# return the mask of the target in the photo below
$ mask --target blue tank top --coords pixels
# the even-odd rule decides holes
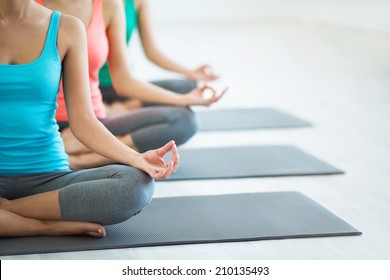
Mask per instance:
[[[30,63],[13,65],[5,64],[0,64],[0,175],[16,175],[69,170],[67,159],[55,119],[57,97],[62,69],[61,61],[57,49],[57,36],[60,17],[60,13],[55,10],[52,14],[43,50],[38,58]]]

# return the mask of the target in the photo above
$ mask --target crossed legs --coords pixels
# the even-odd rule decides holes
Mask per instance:
[[[106,235],[104,227],[98,224],[89,222],[57,221],[43,220],[32,218],[28,218],[0,208],[0,236],[22,236],[45,235],[79,235],[83,234],[95,237],[102,237]]]
[[[51,235],[76,234],[85,234],[96,237],[101,237],[105,235],[104,225],[115,224],[126,220],[142,211],[150,202],[152,197],[154,186],[153,180],[145,173],[135,168],[118,165],[112,165],[99,168],[74,172],[70,171],[46,173],[20,176],[15,180],[15,176],[0,176],[0,195],[6,198],[0,198],[0,236]]]

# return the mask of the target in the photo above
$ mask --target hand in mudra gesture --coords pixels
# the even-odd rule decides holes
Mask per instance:
[[[206,84],[196,89],[195,89],[188,93],[183,96],[185,103],[186,106],[195,105],[209,106],[214,103],[218,102],[224,95],[227,92],[228,88],[226,88],[220,92],[219,92],[212,87],[211,87]],[[205,96],[206,91],[210,91],[211,95],[209,97]]]
[[[150,150],[141,154],[140,155],[137,162],[136,167],[144,171],[149,174],[152,178],[157,179],[166,179],[177,170],[180,161],[180,157],[175,142],[172,140],[162,147],[154,150]],[[164,156],[171,150],[171,159],[167,162],[164,161]]]

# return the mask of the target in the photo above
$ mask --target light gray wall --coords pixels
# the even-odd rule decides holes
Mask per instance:
[[[183,23],[197,21],[248,21],[261,20],[265,21],[275,19],[279,20],[283,19],[291,21],[322,21],[332,24],[355,26],[369,29],[390,30],[390,1],[386,0],[224,0],[221,6],[221,1],[205,0],[149,0],[153,10],[154,20],[161,22],[178,22]]]

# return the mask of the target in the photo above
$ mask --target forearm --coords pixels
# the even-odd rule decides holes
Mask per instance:
[[[148,59],[155,64],[164,69],[186,75],[189,70],[185,67],[177,63],[160,50],[157,43],[156,43],[152,28],[150,9],[149,4],[147,0],[142,0],[137,3],[137,13],[138,11],[137,23],[140,37],[144,52]]]
[[[117,78],[113,78],[113,85],[118,95],[137,99],[146,102],[156,103],[160,104],[178,106],[188,106],[185,96],[164,89],[149,83],[133,78],[129,75],[123,75],[124,77],[116,79]]]
[[[159,50],[158,49],[154,49],[154,50],[148,52],[146,55],[149,60],[160,67],[166,70],[182,74],[186,76],[190,71],[191,70],[181,65],[174,61]]]

